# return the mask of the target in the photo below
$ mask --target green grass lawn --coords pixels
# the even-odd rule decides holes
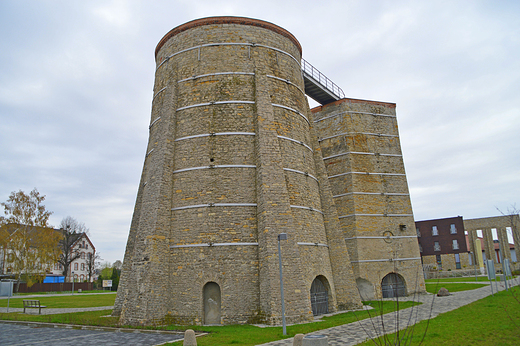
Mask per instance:
[[[23,299],[40,300],[41,304],[47,306],[47,308],[82,308],[91,307],[110,306],[114,305],[116,294],[94,294],[90,295],[77,294],[73,295],[55,296],[31,298],[11,298],[9,301],[9,307],[16,308],[23,308]],[[7,307],[8,299],[0,299],[0,307]]]
[[[446,283],[442,282],[436,283],[437,282],[433,283],[426,283],[426,288],[427,292],[434,294],[436,294],[442,287],[446,288],[449,292],[457,292],[462,291],[471,290],[483,287],[489,285],[483,284],[485,283],[480,284],[474,283]]]
[[[198,331],[209,332],[209,334],[205,336],[197,338],[197,344],[200,346],[231,345],[246,346],[252,346],[291,337],[300,333],[305,334],[320,330],[353,322],[378,315],[383,311],[383,313],[394,311],[397,307],[395,302],[389,301],[383,302],[365,302],[365,304],[370,304],[375,308],[369,312],[365,311],[343,313],[332,316],[324,317],[318,322],[287,326],[287,336],[282,336],[282,327],[267,327],[263,328],[250,325],[239,325],[208,327],[195,326],[183,327],[171,327],[178,330],[191,329]],[[413,302],[399,302],[399,309],[407,308],[417,304]],[[178,343],[172,343],[168,345],[181,345]]]
[[[196,340],[199,346],[212,345],[230,345],[251,346],[290,337],[300,333],[304,334],[323,329],[357,321],[359,319],[363,319],[383,313],[394,311],[398,307],[392,300],[383,302],[367,302],[375,307],[370,312],[364,311],[343,313],[332,316],[323,317],[321,321],[287,327],[288,336],[282,336],[282,327],[267,327],[263,328],[250,325],[236,325],[212,327],[196,326],[179,326],[173,325],[157,327],[147,327],[147,329],[185,330],[193,329],[199,332],[208,332],[209,334]],[[117,327],[118,318],[108,316],[112,310],[97,311],[52,315],[31,315],[19,313],[0,313],[0,319],[7,320],[16,320],[55,323]],[[399,302],[398,308],[403,309],[418,304],[413,302]],[[70,301],[71,307],[79,307],[80,300]],[[110,295],[100,295],[95,297],[112,297],[112,305],[115,296]],[[68,297],[41,297],[48,298],[63,299]]]
[[[475,281],[482,282],[488,282],[489,284],[489,279],[485,276],[478,276],[476,281],[474,276],[470,277],[452,277],[448,278],[430,279],[425,280],[426,283],[445,282],[477,282]],[[502,275],[498,276],[497,274],[497,281],[500,281]],[[510,279],[509,277],[508,280]]]
[[[424,346],[479,345],[512,345],[516,346],[520,344],[520,289],[517,285],[513,290],[500,292],[450,312],[442,314],[431,320],[418,323],[413,330],[413,338],[401,342],[401,345],[418,345],[425,334],[424,341],[420,344]],[[396,339],[396,334],[387,336],[388,344],[383,340],[368,341],[360,345],[396,345],[392,341]],[[399,334],[402,338],[403,331]]]

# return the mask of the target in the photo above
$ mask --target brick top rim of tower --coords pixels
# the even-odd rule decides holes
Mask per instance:
[[[162,47],[169,39],[178,34],[189,29],[200,26],[216,24],[240,24],[261,27],[275,32],[290,39],[297,47],[301,55],[302,53],[302,49],[300,44],[296,37],[290,33],[290,32],[279,26],[269,22],[257,19],[245,17],[223,16],[217,16],[213,17],[209,17],[193,20],[178,26],[169,31],[159,42],[155,50],[155,58]]]

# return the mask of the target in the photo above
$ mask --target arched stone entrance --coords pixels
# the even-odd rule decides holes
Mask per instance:
[[[399,275],[395,273],[390,273],[383,278],[381,286],[382,290],[382,294],[383,298],[387,298],[402,297],[406,295],[406,291],[405,282],[403,278]]]
[[[314,316],[328,313],[328,283],[325,277],[321,276],[317,276],[313,281],[311,285],[310,293],[311,297],[311,305],[312,311]]]
[[[221,293],[220,288],[218,284],[214,282],[208,282],[204,287],[203,291],[204,313],[204,325],[215,324],[221,324]]]

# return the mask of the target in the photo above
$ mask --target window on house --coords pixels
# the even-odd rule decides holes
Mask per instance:
[[[440,269],[442,269],[442,260],[441,255],[436,255],[436,261],[439,268]]]
[[[85,241],[82,241],[82,247],[85,248]]]
[[[417,237],[421,237],[421,235],[419,227],[416,227],[416,229]]]
[[[456,234],[457,232],[457,230],[455,224],[450,224],[450,233],[452,234]]]
[[[432,236],[436,236],[438,235],[438,231],[437,226],[432,226]]]
[[[85,248],[88,249],[88,244],[85,244]]]
[[[81,259],[85,259],[85,254],[83,251],[81,254]]]
[[[459,254],[455,254],[456,269],[461,269],[460,256]]]
[[[85,269],[85,264],[83,263],[81,263],[81,270],[84,271]]]
[[[78,270],[78,263],[74,263],[74,270]]]
[[[434,244],[434,251],[441,251],[441,247],[439,242],[437,241],[435,241]]]
[[[459,245],[457,239],[453,239],[452,242],[453,250],[457,250],[459,249]]]

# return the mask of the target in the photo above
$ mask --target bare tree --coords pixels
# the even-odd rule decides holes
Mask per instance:
[[[93,252],[95,253],[88,253],[87,255],[86,262],[86,266],[88,274],[88,281],[90,282],[92,281],[92,277],[94,274],[96,270],[100,265],[101,263],[100,261],[102,260],[99,253],[97,252]]]
[[[86,234],[88,231],[84,223],[80,223],[75,219],[69,216],[67,216],[61,221],[60,226],[60,230],[63,236],[62,240],[61,240],[59,245],[61,252],[58,262],[62,265],[63,269],[64,281],[67,282],[67,278],[70,264],[81,256],[80,250],[73,248],[74,243],[84,234]]]

